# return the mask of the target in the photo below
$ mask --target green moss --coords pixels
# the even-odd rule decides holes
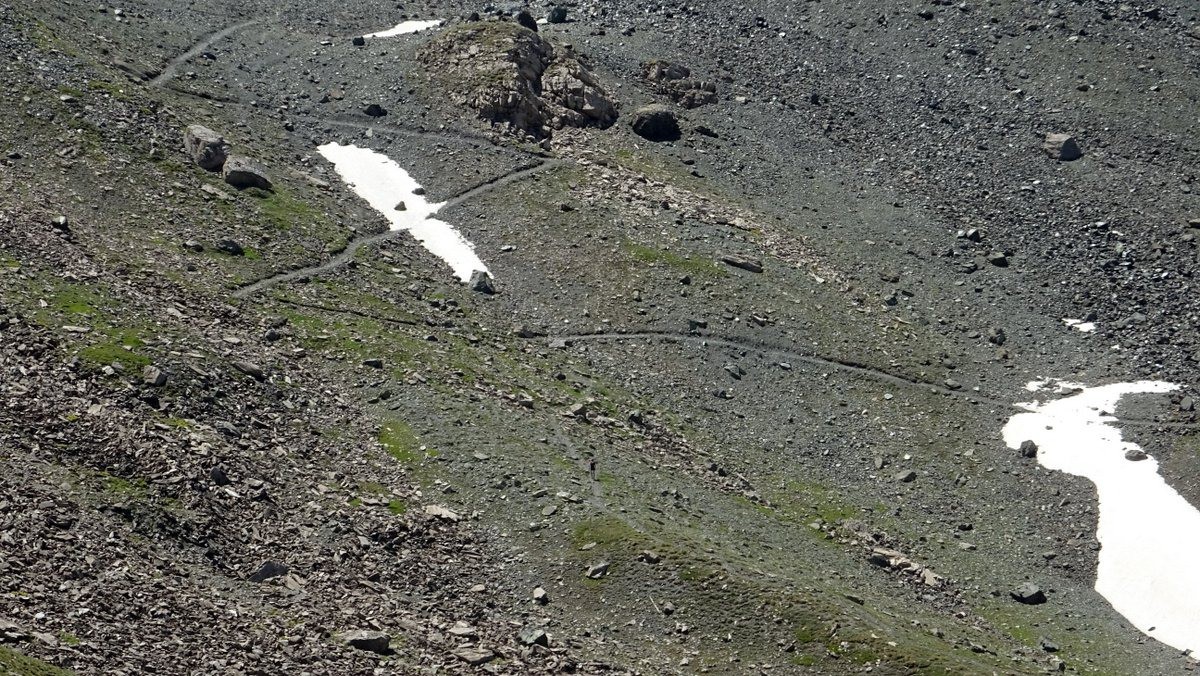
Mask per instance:
[[[694,258],[682,256],[673,252],[645,246],[625,241],[624,247],[631,257],[638,261],[651,265],[660,265],[672,268],[691,275],[713,277],[722,277],[727,276],[728,272],[713,261],[698,257]]]
[[[612,517],[603,517],[585,521],[576,525],[572,531],[571,538],[572,545],[579,547],[592,543],[602,547],[610,547],[624,543],[628,544],[641,538],[641,534],[624,522]]]
[[[151,360],[148,356],[138,353],[136,349],[144,344],[136,332],[129,330],[114,330],[106,336],[104,340],[90,344],[79,351],[78,355],[81,360],[95,366],[104,366],[116,363],[130,370],[138,369],[150,364]]]
[[[258,210],[275,228],[286,230],[298,225],[322,224],[327,220],[325,214],[306,202],[293,196],[285,188],[278,188],[272,193],[252,188],[245,192],[259,198],[254,202]]]
[[[140,479],[135,479],[131,480],[113,475],[103,475],[104,491],[116,497],[128,500],[138,500],[145,499],[148,494],[148,488],[146,482]]]
[[[33,658],[23,655],[8,648],[0,646],[0,674],[7,676],[68,676],[72,673],[67,671]]]
[[[58,637],[60,643],[70,646],[78,646],[81,642],[77,636],[68,632],[61,632]]]
[[[419,441],[408,424],[398,420],[391,420],[382,425],[379,435],[379,442],[392,457],[405,464],[414,464],[422,459],[419,449]]]
[[[406,503],[400,500],[394,499],[389,502],[387,506],[390,512],[395,515],[401,515],[407,512],[408,507]]]

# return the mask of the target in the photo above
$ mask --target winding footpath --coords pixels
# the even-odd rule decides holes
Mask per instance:
[[[227,37],[238,31],[255,24],[259,20],[250,20],[241,23],[229,26],[203,38],[184,53],[171,60],[161,73],[151,79],[148,84],[155,87],[163,87],[166,82],[173,78],[181,65],[194,58],[214,43]]]

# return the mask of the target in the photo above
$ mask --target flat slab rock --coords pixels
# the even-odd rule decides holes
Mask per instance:
[[[230,156],[224,161],[223,176],[225,182],[239,189],[254,188],[265,190],[271,190],[273,186],[264,166],[258,162],[250,158],[242,156]]]

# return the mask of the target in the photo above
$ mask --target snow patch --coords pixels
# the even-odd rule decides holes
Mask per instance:
[[[468,282],[475,271],[488,272],[488,268],[476,254],[473,246],[451,224],[432,218],[446,203],[430,203],[419,190],[420,185],[397,163],[382,153],[352,145],[330,143],[317,148],[321,155],[334,164],[337,173],[350,188],[389,221],[391,231],[402,230],[409,232],[427,250],[447,263],[461,281]],[[397,208],[403,202],[404,209]]]
[[[383,31],[367,34],[362,37],[366,38],[380,38],[393,37],[399,35],[414,33],[441,25],[445,21],[438,19],[433,20],[410,20],[402,22],[391,28]]]
[[[1153,456],[1137,461],[1126,459],[1126,451],[1141,451],[1137,445],[1122,440],[1120,430],[1110,424],[1118,420],[1111,414],[1124,394],[1165,393],[1179,388],[1174,384],[1156,381],[1140,381],[1085,388],[1075,394],[1043,403],[1017,404],[1029,412],[1015,414],[1002,430],[1005,443],[1016,450],[1025,439],[1038,444],[1037,460],[1045,467],[1089,478],[1096,486],[1099,502],[1097,538],[1101,544],[1095,589],[1139,630],[1177,650],[1200,650],[1200,576],[1195,575],[1195,564],[1200,558],[1200,512],[1163,480]],[[1042,391],[1054,381],[1040,381],[1027,385],[1029,391]]]
[[[1086,322],[1079,319],[1063,318],[1061,321],[1069,327],[1084,333],[1089,333],[1095,331],[1096,327],[1095,322]]]

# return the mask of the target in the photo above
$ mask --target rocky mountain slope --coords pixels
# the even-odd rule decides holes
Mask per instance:
[[[1153,456],[1168,484],[1195,505],[1200,498],[1200,424],[1194,412],[1200,344],[1196,298],[1200,9],[1191,3],[1039,2],[567,3],[559,6],[455,3],[138,1],[118,8],[60,0],[1,4],[0,325],[0,674],[608,673],[1159,674],[1194,670],[1194,659],[1132,627],[1094,588],[1098,556],[1096,488],[1087,479],[1042,468],[1033,448],[1010,449],[1000,432],[1038,379],[1093,384],[1158,378],[1181,386],[1170,394],[1125,397],[1115,412],[1124,436]],[[429,202],[488,268],[463,283],[448,265],[365,201],[318,149],[332,143],[368,148],[404,168],[420,188],[396,192],[395,213]]]

